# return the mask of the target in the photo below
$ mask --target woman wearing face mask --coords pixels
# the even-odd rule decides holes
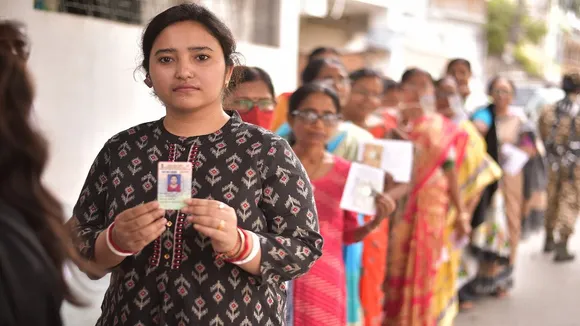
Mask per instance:
[[[271,79],[267,72],[257,67],[238,66],[233,69],[232,78],[229,87],[230,91],[224,101],[226,108],[236,110],[244,122],[251,123],[266,129],[270,127],[272,121],[275,104],[274,100],[275,96],[274,87]]]
[[[501,169],[493,159],[487,154],[485,141],[473,124],[468,119],[464,111],[460,95],[455,80],[448,75],[436,83],[437,105],[438,112],[456,123],[460,129],[468,135],[468,143],[465,150],[465,157],[458,171],[458,183],[461,197],[465,204],[466,215],[471,216],[480,199],[481,194],[487,186],[498,180],[501,176]],[[467,245],[466,239],[458,239],[455,235],[455,229],[454,222],[457,217],[456,210],[450,210],[447,216],[448,224],[444,238],[448,257],[440,267],[437,274],[433,313],[438,319],[438,326],[451,325],[457,313],[456,295],[457,290],[467,283],[477,273],[477,269],[466,270],[469,262],[474,260],[467,249],[463,254],[465,260],[461,261],[461,249],[458,244]],[[481,223],[471,223],[472,230],[476,230]],[[461,308],[469,308],[468,304],[464,303]],[[463,277],[458,279],[459,274]]]
[[[318,219],[310,182],[303,167],[286,141],[254,125],[242,122],[237,113],[224,111],[222,104],[223,95],[232,73],[236,44],[229,28],[207,9],[196,4],[183,4],[170,8],[154,17],[144,30],[142,44],[143,68],[147,75],[145,82],[165,106],[165,115],[162,119],[133,127],[114,136],[108,140],[94,162],[73,212],[73,227],[78,239],[78,248],[86,259],[113,274],[102,305],[102,314],[96,325],[209,325],[214,324],[283,325],[286,302],[286,282],[307,273],[321,254],[323,240],[319,232]],[[157,195],[159,162],[177,162],[191,166],[191,198],[184,200],[180,210],[162,208]]]
[[[431,77],[427,72],[417,69],[410,69],[403,75],[401,85],[401,126],[415,146],[415,154],[412,180],[410,186],[410,191],[402,214],[396,216],[393,222],[393,237],[390,243],[388,274],[386,284],[387,299],[385,304],[386,314],[384,325],[434,325],[437,318],[432,315],[432,300],[436,272],[442,260],[447,213],[451,205],[457,212],[456,227],[458,238],[469,233],[469,222],[464,205],[460,196],[457,181],[457,170],[462,164],[468,137],[451,122],[435,112],[435,91]]]
[[[484,254],[480,262],[480,269],[478,277],[470,285],[471,294],[505,296],[513,284],[512,274],[521,235],[522,219],[525,215],[524,176],[523,170],[515,173],[504,173],[498,184],[492,184],[482,196],[478,207],[474,215],[474,219],[485,221],[473,236],[473,247]],[[539,154],[536,144],[536,136],[531,125],[526,122],[525,117],[510,108],[515,89],[511,81],[502,77],[496,77],[490,82],[489,92],[493,99],[493,103],[475,112],[471,118],[475,126],[485,138],[490,156],[501,164],[505,159],[502,154],[502,145],[507,144],[517,147],[525,152],[532,158]]]
[[[343,245],[360,241],[380,225],[381,221],[395,209],[395,202],[387,194],[378,194],[376,198],[377,208],[377,215],[363,226],[358,226],[357,214],[340,209],[340,202],[350,166],[349,162],[328,152],[326,146],[328,140],[335,132],[340,120],[338,95],[329,87],[315,82],[301,87],[290,98],[288,119],[294,134],[292,148],[304,166],[314,187],[314,195],[319,216],[320,231],[325,240],[322,257],[305,277],[293,282],[293,322],[296,326],[319,325],[347,325],[346,300],[346,285],[345,268],[343,260]]]
[[[288,108],[288,103],[289,99],[292,94],[291,92],[287,92],[282,94],[278,97],[273,119],[270,129],[274,131],[278,130],[282,125],[286,124],[287,120]],[[341,62],[340,54],[335,48],[329,47],[317,47],[308,55],[307,62],[309,63],[315,60],[320,59],[329,59]]]

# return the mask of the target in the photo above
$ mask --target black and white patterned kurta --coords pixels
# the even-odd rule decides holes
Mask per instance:
[[[253,276],[235,265],[215,259],[210,239],[199,234],[175,211],[166,213],[169,228],[162,236],[134,256],[127,258],[112,271],[111,283],[104,299],[99,326],[128,325],[166,325],[170,326],[193,325],[283,325],[286,301],[285,281],[295,278],[306,272],[320,256],[323,241],[319,231],[317,214],[309,180],[302,166],[286,141],[256,126],[242,122],[235,113],[225,126],[213,134],[197,137],[181,138],[171,134],[164,128],[162,120],[139,125],[118,134],[106,143],[93,164],[74,210],[74,216],[78,221],[75,231],[80,238],[79,247],[82,254],[88,258],[94,257],[96,237],[107,228],[117,215],[127,209],[157,199],[157,162],[168,160],[170,149],[174,148],[175,161],[194,161],[192,197],[214,199],[224,202],[236,210],[240,227],[254,232],[259,236],[262,255],[261,276]]]

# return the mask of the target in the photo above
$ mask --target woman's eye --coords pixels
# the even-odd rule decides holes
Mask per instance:
[[[197,60],[201,61],[205,61],[209,59],[209,56],[207,55],[205,55],[201,54],[203,55],[198,55],[197,58]]]
[[[161,57],[160,59],[159,57],[159,62],[164,63],[170,63],[172,60],[172,58],[168,57]]]

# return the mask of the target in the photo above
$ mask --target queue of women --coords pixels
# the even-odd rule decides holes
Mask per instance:
[[[526,152],[532,159],[539,154],[536,135],[523,116],[509,108],[515,89],[510,81],[499,76],[490,82],[487,97],[470,88],[471,68],[468,60],[452,60],[439,81],[419,68],[408,69],[397,82],[368,67],[348,73],[335,49],[321,48],[313,50],[296,91],[277,96],[269,73],[257,67],[236,66],[236,43],[229,28],[208,10],[195,4],[181,4],[159,14],[146,26],[142,41],[144,87],[150,87],[167,110],[163,119],[141,124],[110,137],[95,158],[66,229],[53,221],[63,217],[61,209],[45,188],[25,182],[18,193],[2,186],[2,212],[6,203],[25,223],[13,227],[33,236],[2,239],[2,246],[18,247],[31,240],[42,255],[27,256],[61,272],[67,256],[93,279],[112,274],[97,325],[452,325],[460,308],[469,309],[478,296],[506,296],[513,284],[513,270],[523,222],[528,214],[545,209],[532,199],[543,187],[525,192],[523,186],[542,173],[524,173],[526,168],[542,170],[532,163],[517,173],[503,173],[501,145],[510,144]],[[411,182],[401,183],[386,174],[384,191],[375,194],[376,216],[366,216],[339,208],[351,164],[356,161],[359,145],[372,139],[394,139],[413,142],[414,152]],[[19,290],[0,288],[0,302],[16,302],[16,311],[2,304],[1,325],[60,325],[59,308],[63,299],[79,304],[57,271],[49,282],[36,283],[41,270],[27,270],[31,282],[16,282]],[[34,96],[26,66],[27,40],[15,23],[3,21],[0,31],[1,74],[0,85],[0,113],[14,110],[12,126],[26,125]],[[158,167],[161,162],[192,164],[191,196],[179,210],[164,209],[157,197]],[[15,167],[38,178],[47,158],[21,146],[4,146],[29,129],[9,128],[1,133],[0,162],[17,154],[37,163]],[[50,293],[50,307],[32,315],[18,300],[20,292],[27,291]],[[17,262],[23,255],[16,250],[10,258]],[[30,227],[32,221],[45,227]],[[71,250],[71,237],[77,250]]]

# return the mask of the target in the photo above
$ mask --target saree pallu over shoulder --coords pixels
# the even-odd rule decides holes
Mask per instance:
[[[446,224],[446,216],[449,205],[449,185],[442,166],[449,157],[451,150],[455,152],[456,168],[462,164],[467,143],[467,134],[459,129],[454,123],[436,114],[423,116],[413,124],[409,136],[416,147],[412,188],[403,215],[394,225],[390,245],[387,284],[387,295],[384,325],[393,326],[431,326],[435,324],[432,302],[437,264],[444,244],[443,237]]]
[[[460,129],[451,121],[439,114],[434,114],[430,115],[425,115],[416,121],[413,128],[409,134],[411,141],[422,149],[415,157],[414,182],[413,193],[419,190],[432,175],[435,170],[443,164],[446,159],[451,148],[455,149],[456,158],[455,162],[456,166],[460,166],[463,162],[468,141],[468,134]]]

